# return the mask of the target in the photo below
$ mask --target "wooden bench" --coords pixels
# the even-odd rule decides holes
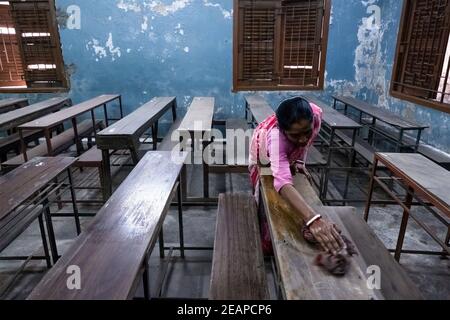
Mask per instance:
[[[54,154],[57,154],[67,149],[71,146],[76,143],[75,138],[75,134],[73,128],[71,128],[52,138],[51,141],[53,148]],[[83,137],[90,136],[94,132],[94,128],[90,120],[85,120],[77,125],[78,135],[79,133],[80,138]],[[43,144],[39,144],[39,145],[31,149],[27,150],[28,159],[32,159],[36,157],[44,156],[48,155],[47,145]],[[23,154],[17,156],[10,159],[2,164],[2,170],[9,170],[12,168],[18,167],[24,163],[24,159]],[[102,128],[103,122],[97,119],[96,124],[96,129]]]
[[[104,172],[106,199],[112,194],[112,187],[110,167],[110,150],[129,150],[135,166],[139,162],[140,156],[139,151],[141,143],[140,139],[151,127],[153,140],[153,150],[157,150],[158,132],[158,121],[167,111],[171,110],[173,119],[175,122],[177,114],[176,113],[177,105],[175,97],[156,97],[125,117],[97,134],[96,139],[97,148],[102,151],[102,158]]]
[[[285,299],[292,300],[325,300],[332,299],[357,300],[380,299],[396,300],[409,299],[422,299],[422,295],[403,269],[393,258],[383,244],[360,216],[350,207],[324,207],[305,177],[298,174],[293,181],[296,188],[311,207],[337,225],[342,231],[354,244],[359,254],[351,258],[349,270],[344,277],[335,277],[314,264],[314,260],[319,251],[306,243],[300,232],[303,222],[295,212],[281,197],[273,187],[273,176],[264,174],[261,179],[261,196],[268,219],[274,246],[275,258],[282,294]],[[368,286],[371,266],[377,266],[381,272],[380,278],[381,282],[380,290]]]
[[[10,131],[14,129],[18,126],[26,122],[37,118],[71,105],[71,100],[64,97],[62,98],[53,98],[16,110],[0,115],[0,130],[6,130]],[[13,133],[1,139],[0,140],[0,161],[5,163],[9,152],[14,151],[16,155],[20,152],[21,142],[20,135],[17,133]],[[44,135],[38,130],[31,130],[33,131],[28,131],[23,134],[24,140],[26,144],[36,140]]]
[[[28,99],[26,98],[10,98],[8,99],[0,100],[0,114],[8,112],[14,110],[22,108],[28,105]]]
[[[192,102],[178,129],[177,130],[180,136],[181,148],[184,151],[187,147],[193,150],[200,150],[203,152],[211,142],[211,134],[215,105],[215,98],[211,97],[194,97]],[[204,199],[209,199],[209,167],[202,156],[201,161],[203,169],[203,193]],[[195,163],[195,156],[196,152],[192,152],[191,156],[193,157]]]
[[[268,300],[269,296],[263,255],[255,199],[251,194],[219,194],[219,200],[211,278],[209,299],[214,300]]]
[[[8,154],[10,151],[14,151],[16,155],[20,154],[21,142],[18,132],[10,135],[0,139],[0,162],[4,162],[7,161]],[[41,137],[42,137],[42,132],[35,130],[37,131],[30,131],[24,134],[24,140],[26,144],[35,141]]]
[[[144,285],[146,297],[150,296],[148,289],[148,259],[158,237],[171,202],[177,190],[179,175],[183,165],[172,162],[170,152],[153,151],[147,153],[113,195],[98,213],[86,230],[81,234],[53,268],[47,273],[28,298],[30,300],[123,300],[133,298],[140,274],[144,273]],[[68,277],[67,268],[74,265],[78,266],[81,271],[81,290],[70,290],[67,286]]]
[[[7,130],[14,129],[23,124],[27,122],[49,114],[53,112],[72,105],[71,99],[64,97],[56,97],[30,105],[25,108],[23,108],[6,113],[0,115],[0,130]]]
[[[421,142],[418,148],[417,152],[422,155],[434,162],[440,165],[450,171],[450,155],[442,151],[436,149],[431,146]],[[404,135],[402,141],[404,144],[410,147],[403,147],[401,151],[412,152],[414,151],[414,146],[416,142],[414,138],[408,135]],[[390,128],[385,126],[377,125],[378,131],[383,131],[384,135],[388,136],[393,141],[395,134]]]
[[[248,121],[249,116],[249,112],[251,114],[251,118],[250,122],[257,125],[266,119],[270,116],[274,114],[274,111],[264,98],[259,95],[251,95],[245,97],[245,116]]]
[[[58,256],[53,228],[49,209],[44,206],[48,203],[48,195],[55,191],[55,186],[49,186],[53,180],[66,171],[70,176],[70,169],[76,158],[64,157],[58,158],[36,158],[30,161],[18,168],[0,177],[0,252],[16,239],[21,234],[38,218],[45,256],[41,257],[37,256],[30,256],[30,258],[46,260],[48,268],[52,264],[50,255],[48,242],[46,238],[48,233],[51,251],[54,262],[57,260]],[[28,257],[9,257],[9,259],[20,260],[28,260]],[[80,223],[75,213],[75,221],[78,229]],[[43,217],[45,215],[46,231],[44,227],[44,221]],[[44,193],[40,192],[45,189]]]

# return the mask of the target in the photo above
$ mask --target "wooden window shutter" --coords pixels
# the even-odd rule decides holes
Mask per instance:
[[[13,21],[11,15],[8,5],[0,5],[0,87],[9,86],[7,87],[16,86],[25,86],[26,84],[24,80],[24,72],[20,52]]]
[[[260,0],[235,0],[234,43],[234,90],[298,90],[319,89],[323,88],[330,8],[330,0],[284,0],[280,1]]]
[[[445,59],[445,54],[449,37],[450,27],[450,5],[449,0],[406,0],[404,6],[402,21],[400,26],[399,41],[397,48],[396,62],[393,72],[393,76],[392,91],[420,98],[429,99],[436,99],[441,79],[442,71]]]
[[[276,62],[279,58],[279,54],[276,41],[280,21],[277,17],[280,13],[281,6],[279,1],[261,1],[250,0],[246,1],[239,1],[238,17],[239,21],[238,58],[239,62],[238,67],[238,81],[243,85],[249,86],[256,85],[263,85],[268,86],[276,84],[279,77],[276,66]]]
[[[11,13],[14,21],[19,46],[24,67],[24,77],[27,84],[28,88],[62,88],[67,86],[60,42],[59,33],[56,17],[56,12],[54,0],[10,0]]]
[[[320,69],[324,67],[320,65],[320,60],[323,36],[324,1],[318,0],[312,1],[283,1],[283,44],[282,48],[283,56],[283,61],[281,65],[282,71],[281,85],[287,85],[312,86],[319,86]]]

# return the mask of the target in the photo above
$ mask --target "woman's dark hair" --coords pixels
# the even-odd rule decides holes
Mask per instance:
[[[308,101],[301,97],[296,97],[285,100],[281,103],[278,108],[276,112],[276,116],[278,121],[278,125],[281,130],[286,131],[290,129],[293,124],[301,120],[313,121],[313,111]]]

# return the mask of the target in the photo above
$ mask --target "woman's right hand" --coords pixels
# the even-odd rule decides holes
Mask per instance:
[[[320,244],[323,250],[334,255],[338,254],[342,250],[344,246],[344,242],[340,234],[335,225],[331,223],[324,218],[320,219],[315,221],[309,228],[310,231],[314,237]]]

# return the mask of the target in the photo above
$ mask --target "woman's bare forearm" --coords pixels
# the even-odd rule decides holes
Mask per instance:
[[[309,220],[315,216],[315,212],[306,202],[299,192],[291,185],[285,185],[280,191],[280,195],[295,209],[305,222]]]

